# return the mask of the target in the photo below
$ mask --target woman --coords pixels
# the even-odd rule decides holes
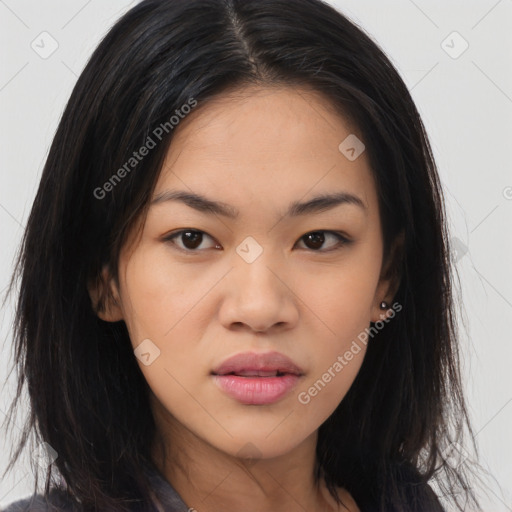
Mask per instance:
[[[320,0],[172,0],[144,0],[124,16],[106,35],[78,80],[53,141],[27,227],[17,268],[21,286],[16,319],[16,361],[22,371],[17,395],[27,379],[32,411],[25,430],[36,432],[46,458],[46,493],[33,497],[29,510],[195,510],[259,510],[442,511],[442,500],[460,507],[475,499],[456,454],[463,432],[470,429],[460,382],[445,215],[438,175],[421,119],[401,78],[378,46],[350,21]],[[448,494],[439,500],[429,481]],[[27,499],[7,510],[27,508]]]

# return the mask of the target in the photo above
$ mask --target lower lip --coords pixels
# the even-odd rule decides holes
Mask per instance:
[[[245,377],[234,375],[214,375],[214,381],[226,394],[244,404],[253,405],[263,405],[275,403],[292,390],[296,385],[300,377],[294,374],[287,374],[277,377]]]

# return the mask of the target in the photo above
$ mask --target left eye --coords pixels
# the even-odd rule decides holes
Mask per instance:
[[[299,240],[299,242],[304,240],[304,242],[307,246],[306,248],[319,252],[326,252],[350,243],[350,240],[338,233],[329,231],[314,231],[304,234]],[[334,240],[334,243],[328,244],[328,248],[322,247],[328,239]]]
[[[169,241],[180,249],[189,252],[197,252],[198,250],[211,248],[218,249],[222,249],[219,243],[215,241],[212,237],[203,231],[192,229],[185,229],[172,233],[163,240]],[[309,249],[318,252],[327,252],[341,247],[350,243],[350,240],[338,233],[329,231],[312,231],[302,236],[297,243],[302,242],[306,245],[305,249]],[[206,239],[210,239],[213,243],[208,247],[200,247]],[[327,243],[327,248],[323,245],[330,240],[331,244]]]

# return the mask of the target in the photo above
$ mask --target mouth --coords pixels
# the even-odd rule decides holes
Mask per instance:
[[[245,405],[267,405],[277,402],[287,395],[297,384],[304,373],[301,368],[289,358],[276,352],[262,354],[252,353],[245,353],[236,355],[228,359],[211,373],[215,383],[228,396]]]
[[[230,357],[213,370],[212,373],[216,375],[223,375],[232,374],[240,376],[263,377],[274,377],[281,374],[303,375],[303,370],[288,357],[283,354],[274,351],[274,352],[259,353],[251,352],[240,353]]]
[[[225,373],[218,373],[212,372],[212,375],[217,375],[222,376],[233,375],[241,377],[281,377],[285,375],[299,375],[297,373],[278,370],[265,371],[259,370],[239,370],[241,371],[236,371]]]
[[[287,373],[286,374],[260,375],[240,375],[232,373],[221,375],[213,374],[213,378],[217,386],[227,395],[231,398],[245,405],[269,405],[278,402],[288,394],[297,384],[301,377],[299,375]]]

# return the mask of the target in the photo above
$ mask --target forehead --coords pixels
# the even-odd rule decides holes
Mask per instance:
[[[326,193],[335,188],[360,195],[367,206],[376,201],[373,178],[365,150],[354,160],[350,160],[340,149],[341,143],[351,137],[363,138],[357,128],[337,112],[326,98],[312,90],[286,86],[265,88],[253,86],[221,95],[197,107],[192,113],[183,119],[177,127],[155,189],[155,195],[170,188],[178,188],[214,196],[218,199],[243,207],[242,201],[262,202],[262,197],[271,202],[281,200],[285,202],[319,192]]]

